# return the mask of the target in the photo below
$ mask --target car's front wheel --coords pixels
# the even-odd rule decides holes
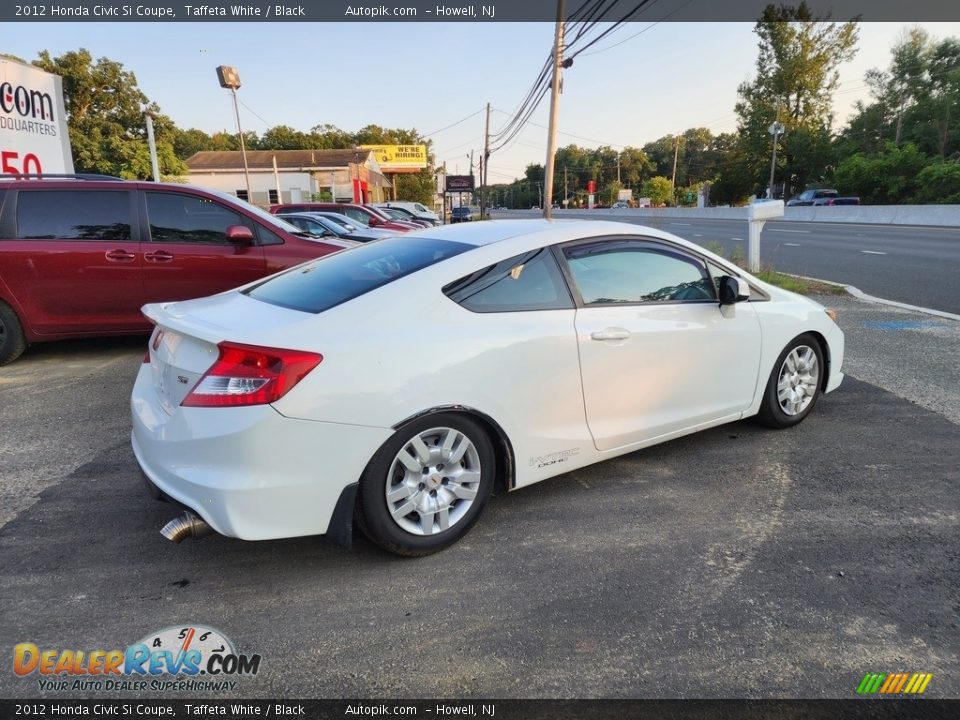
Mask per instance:
[[[469,417],[450,412],[423,417],[408,424],[396,432],[380,449],[368,465],[362,477],[357,512],[360,527],[369,538],[384,549],[401,555],[416,556],[426,555],[446,548],[461,538],[478,518],[492,490],[496,463],[492,443],[482,427]]]
[[[760,422],[773,428],[785,428],[801,422],[812,410],[820,394],[823,375],[826,370],[820,342],[812,334],[803,334],[791,341],[779,356],[770,375],[758,416]]]

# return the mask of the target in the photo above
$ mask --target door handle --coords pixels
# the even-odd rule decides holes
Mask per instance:
[[[105,253],[106,259],[112,261],[131,261],[135,259],[135,254],[122,249],[114,249]]]
[[[147,253],[144,255],[144,259],[151,262],[168,262],[174,260],[174,255],[165,251],[157,251],[155,252]]]
[[[607,328],[600,331],[591,332],[591,339],[599,341],[604,341],[625,340],[629,338],[631,334],[628,330],[621,328]]]

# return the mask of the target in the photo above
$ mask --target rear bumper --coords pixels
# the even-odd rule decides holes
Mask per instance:
[[[271,405],[240,408],[178,408],[171,416],[163,410],[154,391],[149,366],[142,366],[131,397],[133,451],[143,473],[160,492],[195,512],[220,534],[247,540],[259,540],[326,533],[345,487],[357,482],[371,456],[392,433],[391,429],[307,421],[283,417]]]

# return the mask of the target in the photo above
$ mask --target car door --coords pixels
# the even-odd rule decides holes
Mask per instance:
[[[686,250],[666,242],[633,238],[607,238],[570,243],[561,248],[569,279],[579,299],[575,323],[578,340],[586,417],[597,450],[608,450],[647,441],[719,421],[737,419],[753,400],[761,351],[760,325],[754,308],[748,303],[720,307],[716,287],[704,262]]]
[[[93,189],[85,188],[20,190],[17,194],[15,239],[4,243],[3,278],[24,309],[25,321],[36,333],[126,332],[149,326],[139,312],[144,300],[138,230],[133,220],[135,214],[134,193],[118,184],[117,189]]]
[[[267,271],[263,247],[254,241],[236,242],[227,238],[227,228],[240,224],[253,229],[249,220],[240,212],[206,196],[179,191],[148,190],[143,192],[145,224],[149,230],[149,236],[143,247],[143,273],[146,302],[174,301],[206,296],[237,287],[264,276]]]

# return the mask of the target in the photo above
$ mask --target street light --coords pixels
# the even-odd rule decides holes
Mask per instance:
[[[776,154],[778,136],[782,135],[785,131],[785,125],[779,122],[780,108],[778,105],[777,118],[768,128],[768,132],[773,136],[773,145],[771,163],[769,189],[768,198],[772,200],[774,193],[774,177]]]
[[[239,137],[240,142],[244,168],[244,172],[247,196],[247,201],[252,203],[252,197],[246,151],[240,120],[238,106],[237,95],[236,91],[241,85],[238,72],[234,67],[222,65],[216,68],[216,71],[221,88],[230,89],[232,94]]]

